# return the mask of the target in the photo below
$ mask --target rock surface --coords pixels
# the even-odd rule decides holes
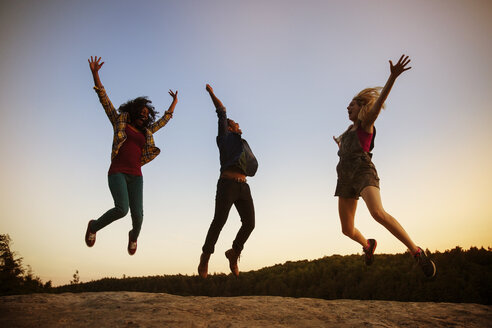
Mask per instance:
[[[161,293],[121,292],[97,292],[91,293],[40,294],[5,296],[0,297],[0,327],[362,327],[489,327],[492,323],[492,306],[476,304],[345,300],[329,300],[265,296],[223,297],[210,297],[178,296]]]

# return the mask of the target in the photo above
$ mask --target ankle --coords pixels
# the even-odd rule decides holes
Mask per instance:
[[[424,251],[419,247],[417,247],[416,250],[412,251],[409,252],[411,253],[413,257],[417,257],[421,255],[420,254]]]

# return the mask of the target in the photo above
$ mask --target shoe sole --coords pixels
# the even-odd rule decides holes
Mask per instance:
[[[424,255],[427,260],[428,261],[432,264],[433,270],[433,271],[432,275],[428,276],[427,276],[424,271],[424,274],[428,279],[434,278],[433,277],[436,275],[437,271],[435,264],[432,260],[430,260],[422,249],[423,248],[418,247],[418,248],[423,255]]]
[[[89,244],[88,239],[87,237],[90,232],[90,228],[89,230],[90,224],[93,220],[90,220],[87,227],[85,238],[85,242],[88,247],[93,247],[95,243],[95,237],[93,242],[92,240],[92,243],[90,243]]]
[[[128,246],[127,245],[127,250],[129,255],[132,256],[136,253],[137,247],[134,247],[136,248],[132,251],[129,246],[130,246],[130,238],[131,234],[130,236],[131,231],[129,231],[128,235],[129,239]],[[135,242],[136,244],[136,241]]]
[[[136,252],[137,249],[135,248],[133,251],[133,252],[128,248],[127,247],[128,254],[131,256],[133,256]]]
[[[433,272],[431,276],[427,276],[428,280],[429,279],[433,278],[436,274],[437,270],[436,269],[435,263],[433,261],[429,260],[432,265],[433,269]]]

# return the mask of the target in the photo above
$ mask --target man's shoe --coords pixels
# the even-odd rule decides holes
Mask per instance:
[[[237,277],[239,276],[239,272],[238,265],[237,263],[240,256],[240,253],[238,253],[233,249],[232,248],[225,252],[226,259],[227,258],[229,261],[229,266],[232,273]]]
[[[420,266],[424,274],[427,278],[431,278],[435,276],[436,272],[436,268],[434,262],[428,258],[424,251],[419,247],[418,246],[418,250],[413,256],[418,265]]]
[[[208,274],[208,262],[211,254],[206,253],[202,253],[200,257],[200,262],[198,268],[198,272],[199,276],[203,278],[207,278]]]
[[[90,220],[88,224],[85,236],[85,242],[88,247],[92,247],[95,243],[96,239],[96,233],[94,233],[91,231],[90,226],[91,222],[96,221],[94,220]]]
[[[127,250],[129,255],[134,255],[137,249],[137,243],[136,239],[134,242],[131,238],[131,230],[129,233],[129,238]]]
[[[368,266],[372,264],[374,260],[374,252],[376,248],[377,244],[376,240],[374,239],[368,239],[368,243],[366,247],[363,247],[363,248],[365,263]]]

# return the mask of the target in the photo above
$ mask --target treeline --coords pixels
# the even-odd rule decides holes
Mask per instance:
[[[377,253],[375,263],[369,267],[364,265],[361,255],[353,255],[345,256],[335,255],[312,261],[287,262],[255,271],[241,272],[239,278],[223,274],[209,275],[208,279],[202,279],[197,276],[178,275],[118,278],[105,278],[100,280],[63,286],[51,289],[55,292],[137,291],[146,292],[160,292],[186,296],[236,296],[263,295],[333,299],[457,302],[492,304],[492,249],[477,248],[473,247],[467,250],[457,247],[442,253],[436,252],[431,255],[438,268],[437,276],[430,280],[425,278],[419,268],[415,266],[409,253],[390,255]]]
[[[492,248],[487,249],[473,247],[468,250],[457,247],[442,253],[436,252],[431,255],[438,269],[436,277],[430,280],[425,278],[408,253],[392,255],[384,254],[377,254],[374,264],[369,267],[365,266],[361,255],[353,255],[345,256],[335,255],[312,261],[305,261],[288,262],[249,272],[241,272],[239,278],[224,274],[209,275],[208,279],[202,279],[195,275],[173,275],[120,278],[106,278],[84,283],[80,283],[78,270],[68,285],[53,288],[50,280],[43,284],[39,277],[34,276],[29,266],[25,269],[20,258],[10,249],[11,238],[7,235],[0,234],[0,295],[22,294],[40,292],[60,293],[69,292],[127,291],[160,292],[186,296],[238,296],[261,295],[334,299],[457,302],[492,304]]]
[[[25,294],[30,293],[52,291],[51,280],[44,284],[43,284],[39,277],[34,276],[32,271],[29,265],[25,268],[22,262],[23,259],[19,257],[10,249],[11,239],[8,234],[0,234],[0,295]]]

